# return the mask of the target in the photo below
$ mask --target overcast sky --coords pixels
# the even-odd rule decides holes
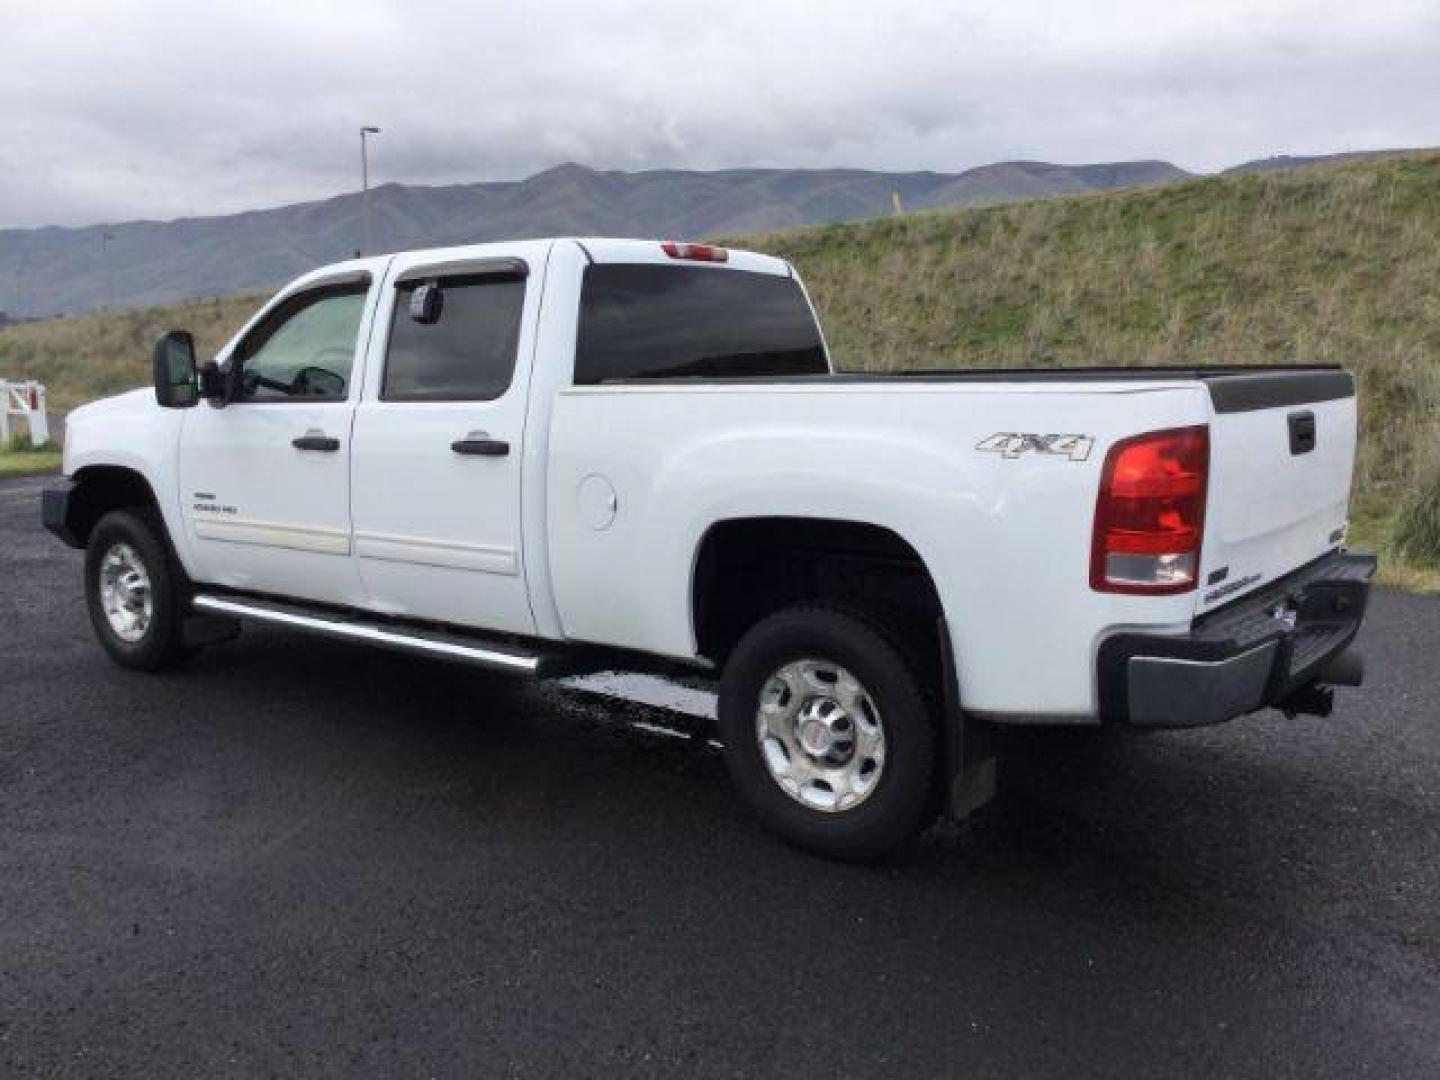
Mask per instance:
[[[371,182],[440,183],[520,178],[566,160],[604,168],[773,166],[959,170],[1008,157],[1077,162],[1155,157],[1207,171],[1266,154],[1440,144],[1440,0],[988,0],[864,0],[523,0],[331,0],[211,0],[0,0],[0,227],[194,216],[324,197],[358,187],[358,126],[376,124]]]

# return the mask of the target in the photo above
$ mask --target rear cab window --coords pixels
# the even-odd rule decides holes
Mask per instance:
[[[601,263],[587,267],[582,290],[575,372],[577,386],[620,381],[678,378],[714,379],[829,374],[829,368],[819,329],[803,290],[793,277],[701,266]]]

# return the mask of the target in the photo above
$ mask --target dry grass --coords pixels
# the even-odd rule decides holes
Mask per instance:
[[[1440,444],[1440,167],[1440,155],[1428,154],[1358,164],[1199,180],[1170,186],[950,213],[927,214],[747,238],[746,243],[790,257],[801,271],[826,321],[827,336],[842,368],[878,370],[927,367],[1273,363],[1341,363],[1356,373],[1360,387],[1362,436],[1354,500],[1355,516],[1376,539],[1387,538],[1395,509],[1419,497],[1427,448]],[[1440,559],[1440,537],[1403,549],[1409,560]]]
[[[1398,559],[1440,574],[1440,444],[1432,443],[1421,458],[1414,484],[1399,499],[1387,539],[1390,552]]]
[[[1253,175],[1211,178],[1160,187],[955,212],[940,212],[737,239],[735,243],[784,255],[796,262],[813,293],[840,366],[876,370],[962,366],[1062,366],[1110,364],[1342,363],[1358,374],[1363,436],[1353,505],[1360,530],[1413,562],[1425,562],[1427,542],[1405,544],[1391,523],[1421,496],[1426,448],[1440,441],[1440,155],[1431,154]],[[160,331],[175,325],[193,330],[202,350],[213,350],[241,324],[258,302],[251,296],[0,329],[0,376],[30,375],[47,381],[57,408],[148,382],[149,345]]]
[[[195,301],[171,307],[157,307],[51,320],[0,329],[0,378],[36,378],[46,383],[51,410],[65,411],[82,403],[149,383],[151,350],[156,338],[167,329],[188,329],[195,335],[198,356],[211,356],[255,311],[262,299],[256,295]]]
[[[1440,569],[1427,559],[1417,561],[1397,552],[1391,536],[1395,528],[1390,520],[1378,517],[1359,519],[1350,531],[1349,544],[1359,549],[1379,552],[1381,556],[1376,581],[1380,584],[1408,592],[1429,595],[1440,595]]]

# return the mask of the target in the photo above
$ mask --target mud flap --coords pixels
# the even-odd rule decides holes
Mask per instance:
[[[988,722],[966,714],[961,708],[952,646],[947,624],[942,616],[938,621],[943,697],[942,702],[943,814],[952,820],[961,821],[984,806],[995,796],[997,787],[996,753],[992,727]]]

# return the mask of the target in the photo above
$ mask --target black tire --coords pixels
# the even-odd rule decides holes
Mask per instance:
[[[153,515],[137,508],[107,512],[95,525],[88,540],[85,564],[85,592],[92,626],[104,649],[117,664],[130,669],[153,672],[174,666],[188,656],[182,635],[186,583],[170,555],[162,527]],[[122,546],[137,557],[148,579],[151,613],[142,633],[135,640],[127,640],[112,624],[103,604],[101,581],[106,556]]]
[[[830,857],[859,861],[875,859],[892,851],[933,820],[938,738],[936,712],[917,665],[910,664],[896,643],[904,636],[865,616],[816,605],[787,608],[760,621],[745,634],[729,658],[720,681],[718,724],[730,773],[743,799],[769,829],[797,846]],[[788,664],[805,659],[820,660],[844,667],[862,684],[880,716],[885,738],[884,764],[872,790],[856,805],[836,812],[812,808],[785,791],[768,766],[757,735],[757,715],[762,693],[772,674]]]

